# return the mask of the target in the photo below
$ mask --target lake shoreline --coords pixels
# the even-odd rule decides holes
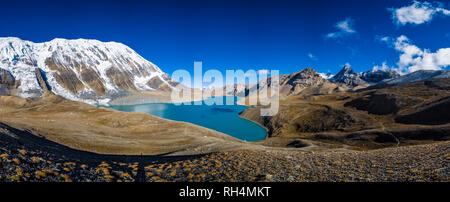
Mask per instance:
[[[142,92],[140,93],[136,93],[120,97],[115,98],[108,102],[108,105],[115,106],[125,106],[143,104],[148,104],[169,103],[173,103],[169,92]],[[203,98],[199,99],[195,99],[196,97],[197,96],[193,96],[190,100],[184,101],[187,102],[201,101],[206,100]]]
[[[258,122],[247,118],[241,115],[242,113],[243,112],[248,109],[248,108],[244,110],[239,113],[238,114],[239,117],[252,122],[256,124],[265,129],[266,133],[266,137],[262,140],[254,141],[251,142],[262,142],[268,139],[269,137],[269,129],[263,125]]]
[[[247,119],[239,115],[246,110],[249,106],[241,105],[236,103],[232,105],[206,105],[203,100],[180,105],[176,105],[175,103],[146,103],[131,105],[120,105],[98,106],[125,112],[138,112],[150,114],[160,118],[169,120],[189,123],[210,129],[247,142],[258,142],[266,140],[269,136],[268,132],[268,128],[252,120]],[[224,102],[231,97],[228,96],[222,96]],[[197,102],[203,102],[200,104]]]

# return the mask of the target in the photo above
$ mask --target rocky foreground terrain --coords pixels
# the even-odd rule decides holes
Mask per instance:
[[[0,135],[0,181],[6,182],[17,181],[62,181],[69,182],[73,181],[92,182],[133,182],[198,181],[285,181],[293,182],[314,181],[442,181],[446,182],[450,181],[450,141],[430,144],[364,151],[352,151],[318,152],[281,149],[264,150],[254,149],[241,149],[200,155],[171,157],[165,156],[140,156],[102,155],[73,149],[20,130],[1,124]]]

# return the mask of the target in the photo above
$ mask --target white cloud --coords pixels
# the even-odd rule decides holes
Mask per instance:
[[[326,36],[326,38],[337,38],[338,36],[337,35],[339,34],[335,33],[328,33]]]
[[[338,31],[329,33],[324,37],[329,38],[339,38],[348,35],[356,33],[356,31],[354,28],[354,20],[351,18],[347,17],[345,20],[337,22],[334,26],[334,27],[338,29],[336,30]]]
[[[450,66],[450,48],[442,48],[433,53],[426,49],[422,49],[412,44],[410,40],[406,36],[402,35],[395,40],[394,44],[394,48],[401,53],[399,60],[397,64],[399,68],[403,71],[413,72],[419,70],[439,70]]]
[[[372,71],[377,71],[379,70],[384,71],[393,70],[399,73],[399,74],[403,74],[404,73],[397,68],[391,67],[387,65],[386,61],[384,61],[381,66],[377,65],[375,65],[372,69]]]
[[[375,71],[382,70],[380,71],[385,71],[390,69],[391,68],[387,66],[386,62],[383,62],[381,66],[375,65],[377,66],[374,66],[372,70]]]
[[[389,37],[385,36],[386,37],[381,37],[380,40],[386,42],[389,40]]]
[[[337,23],[336,26],[339,29],[344,32],[349,33],[354,33],[355,31],[352,26],[353,26],[353,20],[350,18],[348,18],[343,21]]]
[[[443,14],[448,16],[449,14],[450,16],[450,10],[449,10],[442,8],[437,8],[436,11],[439,12],[443,13]]]
[[[308,57],[313,60],[317,60],[317,57],[312,54],[313,53],[308,53]]]
[[[431,21],[436,14],[450,15],[450,11],[439,6],[437,7],[428,2],[422,2],[414,1],[411,5],[395,9],[388,9],[392,11],[394,23],[401,25],[406,25],[407,23],[416,24],[422,24],[426,22]]]

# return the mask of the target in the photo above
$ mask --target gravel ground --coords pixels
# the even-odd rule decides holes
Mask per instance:
[[[206,155],[180,158],[170,157],[159,158],[140,156],[134,157],[102,155],[73,150],[67,148],[55,150],[41,149],[45,147],[28,146],[22,143],[11,141],[7,138],[0,139],[0,181],[67,181],[124,182],[145,181],[149,182],[178,181],[223,181],[227,182],[242,181],[290,181],[294,182],[311,181],[410,181],[450,181],[450,141],[430,144],[367,151],[321,152],[290,151],[273,149],[269,151],[253,150],[244,150],[214,153]]]
[[[198,159],[146,166],[147,179],[162,179],[172,181],[287,181],[295,182],[328,181],[336,182],[355,181],[376,182],[380,181],[450,181],[450,142],[423,145],[384,149],[361,152],[326,152],[316,153],[310,152],[274,151],[241,151],[225,152],[208,155]]]

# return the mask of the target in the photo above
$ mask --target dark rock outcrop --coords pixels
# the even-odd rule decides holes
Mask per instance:
[[[112,80],[120,89],[125,90],[131,91],[135,91],[137,90],[133,83],[132,77],[126,72],[123,72],[121,71],[117,68],[109,68],[106,72],[106,74],[110,80]]]
[[[332,78],[331,79],[332,82],[339,83],[343,84],[350,87],[355,87],[361,85],[366,85],[367,83],[363,80],[362,80],[360,75],[352,69],[349,65],[345,65],[338,74],[337,74]]]
[[[411,98],[408,98],[393,94],[385,94],[369,93],[367,96],[361,97],[355,99],[344,104],[345,107],[353,107],[359,110],[363,110],[368,112],[372,114],[382,115],[391,114],[395,114],[404,106],[416,104],[420,103],[420,100],[415,99]]]
[[[446,97],[430,103],[425,103],[424,105],[417,107],[417,110],[411,113],[400,115],[395,118],[395,121],[399,123],[412,124],[420,124],[433,125],[446,124],[450,123],[450,97]]]
[[[389,69],[390,70],[383,70],[367,71],[362,73],[361,75],[361,79],[369,83],[375,84],[378,83],[391,79],[394,79],[400,77],[400,75],[397,71]]]
[[[8,71],[4,69],[0,68],[0,95],[9,95],[11,94],[11,90],[15,88],[16,85],[16,81],[12,74]]]
[[[47,82],[47,79],[45,75],[45,71],[44,73],[40,68],[35,68],[36,76],[36,77],[41,88],[44,89],[45,92],[50,91],[51,91],[51,87],[50,86]]]
[[[0,68],[0,84],[5,85],[11,85],[11,86],[15,84],[15,79],[12,74],[8,71],[4,69]]]

